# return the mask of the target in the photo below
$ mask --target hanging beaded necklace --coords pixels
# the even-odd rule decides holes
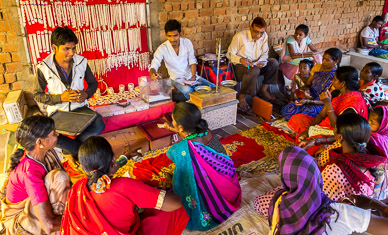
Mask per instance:
[[[208,130],[204,131],[206,132],[197,133],[193,133],[188,135],[183,139],[189,140],[197,138],[200,138],[207,135],[208,134]]]

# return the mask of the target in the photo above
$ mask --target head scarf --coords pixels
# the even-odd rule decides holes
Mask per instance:
[[[369,142],[383,150],[385,154],[385,157],[388,157],[388,106],[378,106],[376,107],[381,107],[383,110],[383,117],[379,128],[377,132],[372,132],[371,135],[370,140]]]
[[[330,160],[327,165],[331,164],[335,164],[339,167],[346,178],[355,190],[357,193],[361,192],[358,183],[366,183],[370,186],[372,182],[367,175],[366,175],[360,170],[359,166],[367,168],[371,168],[375,167],[384,162],[385,162],[386,158],[378,155],[369,154],[361,153],[342,153],[342,148],[332,149],[329,152]]]
[[[288,147],[279,155],[279,163],[283,185],[284,189],[280,190],[276,193],[271,201],[269,211],[269,220],[271,225],[274,208],[274,205],[277,199],[282,193],[287,192],[282,197],[279,207],[279,221],[278,230],[280,234],[321,234],[326,232],[326,224],[330,224],[330,216],[336,212],[330,206],[331,200],[324,193],[322,189],[323,185],[323,181],[318,167],[314,159],[306,151],[299,147]]]

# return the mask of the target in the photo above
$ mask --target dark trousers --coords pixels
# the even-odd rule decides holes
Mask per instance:
[[[259,76],[262,75],[264,76],[263,84],[276,84],[278,76],[278,69],[279,65],[277,60],[269,57],[267,64],[264,68],[254,67],[249,69],[241,64],[233,65],[234,69],[237,80],[241,82],[241,89],[240,93],[248,95],[256,96],[255,91]]]
[[[105,128],[105,125],[103,120],[101,116],[97,112],[97,116],[95,120],[79,135],[74,139],[68,137],[60,134],[58,137],[57,146],[58,147],[74,156],[77,156],[79,148],[84,141],[91,136],[99,135]],[[92,114],[96,113],[95,112],[86,106],[84,106],[72,111],[73,112]]]

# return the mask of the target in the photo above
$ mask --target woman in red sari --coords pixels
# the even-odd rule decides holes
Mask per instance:
[[[82,168],[87,173],[87,177],[77,182],[71,189],[69,193],[62,222],[61,230],[61,234],[107,234],[112,235],[117,234],[175,234],[177,235],[182,233],[189,219],[183,207],[179,196],[169,192],[151,187],[133,179],[123,177],[114,179],[111,177],[119,168],[114,158],[114,154],[110,145],[103,137],[94,136],[87,139],[81,146],[79,150],[79,157]],[[140,214],[138,212],[138,208],[149,208]]]
[[[331,97],[331,93],[328,91],[321,93],[320,98],[324,103],[324,107],[318,115],[314,118],[307,115],[301,114],[294,115],[289,121],[288,126],[294,131],[300,134],[299,136],[299,140],[303,140],[307,137],[310,126],[319,125],[323,127],[327,127],[333,129],[336,123],[337,116],[343,113],[356,113],[367,119],[368,117],[368,109],[365,101],[360,92],[358,91],[360,87],[358,81],[358,72],[354,67],[348,66],[343,66],[336,71],[333,83],[334,88],[340,91],[340,95],[332,100]]]

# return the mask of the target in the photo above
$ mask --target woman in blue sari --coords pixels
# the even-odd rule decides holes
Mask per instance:
[[[322,92],[329,88],[332,83],[333,78],[335,72],[339,66],[342,56],[342,52],[337,48],[330,48],[324,52],[322,64],[316,64],[310,72],[310,76],[308,80],[306,85],[310,87],[310,94],[312,97],[312,99],[302,99],[298,101],[292,102],[282,108],[281,113],[284,118],[288,121],[293,115],[301,113],[314,117],[318,115],[323,108],[323,103],[320,101],[319,96]]]
[[[175,168],[173,176],[173,189],[174,193],[180,196],[186,211],[190,218],[186,228],[193,230],[199,230],[206,231],[216,226],[224,221],[234,213],[239,207],[241,202],[241,190],[233,162],[226,153],[224,148],[217,138],[211,132],[208,128],[207,122],[201,118],[201,111],[193,104],[183,102],[176,104],[172,114],[173,124],[174,128],[168,128],[178,133],[184,139],[170,148],[166,155],[175,163]]]

